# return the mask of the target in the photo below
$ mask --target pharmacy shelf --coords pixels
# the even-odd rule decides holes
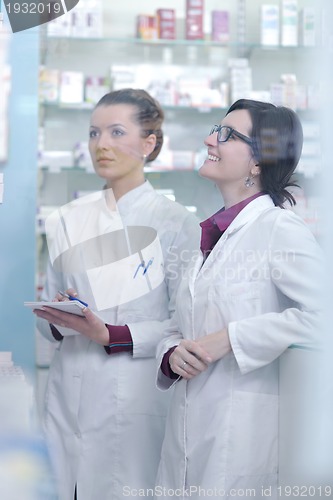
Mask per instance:
[[[94,171],[87,170],[81,167],[73,166],[62,166],[58,168],[54,168],[46,166],[41,166],[40,169],[41,172],[60,173],[80,173],[88,175],[96,175]],[[167,166],[163,168],[159,168],[146,166],[143,171],[146,173],[159,173],[182,172],[186,172],[191,173],[197,171],[193,168],[176,168],[172,166]]]
[[[41,52],[41,63],[47,69],[63,72],[70,71],[82,73],[84,78],[103,78],[109,82],[112,77],[114,88],[118,88],[122,82],[119,77],[129,69],[128,81],[137,76],[142,88],[147,88],[160,101],[165,113],[164,131],[169,149],[180,152],[192,152],[195,158],[200,158],[204,147],[203,142],[213,124],[220,122],[228,108],[207,103],[198,106],[168,105],[167,102],[174,102],[167,92],[167,82],[182,82],[186,89],[186,80],[210,80],[210,90],[220,90],[221,84],[230,84],[230,60],[236,58],[247,58],[252,75],[252,88],[258,91],[258,99],[265,92],[270,92],[272,84],[281,83],[281,75],[296,75],[298,85],[303,86],[307,95],[315,96],[317,87],[316,75],[305,67],[321,47],[271,45],[261,45],[258,30],[249,31],[241,42],[233,27],[230,33],[231,42],[223,43],[211,40],[163,39],[143,39],[124,35],[99,38],[52,36],[43,31],[40,38]],[[88,140],[88,115],[94,107],[94,103],[86,102],[77,104],[58,102],[40,102],[40,121],[44,129],[44,151],[73,151],[77,142]],[[84,169],[65,165],[57,169],[45,167],[45,186],[49,184],[51,176],[53,185],[57,185],[56,172],[70,183],[69,195],[73,191],[72,186],[80,182],[82,186],[92,182],[92,176]],[[158,178],[157,183],[163,182],[165,186],[179,184],[171,175],[184,175],[182,189],[193,184],[197,190],[196,170],[175,168],[164,168],[147,167],[146,173]],[[309,103],[310,109],[296,109],[304,125],[317,121],[314,96]],[[298,175],[311,178],[317,173],[318,168],[311,165],[312,158],[306,158],[310,164],[305,163]],[[216,100],[212,93],[211,103],[227,103],[227,91],[222,88],[220,100]],[[187,91],[179,90],[181,97],[185,99]],[[50,189],[43,197],[47,203],[47,194],[53,197]],[[306,140],[313,141],[318,138],[309,136]],[[195,103],[201,102],[196,95]],[[183,200],[181,192],[178,199]],[[239,61],[240,67],[245,62]]]
[[[224,113],[227,111],[228,107],[223,107],[207,105],[202,104],[204,105],[196,106],[163,105],[163,110],[167,112],[172,111],[184,113],[184,112],[203,113],[217,112]],[[74,103],[48,102],[44,101],[44,102],[39,103],[47,109],[55,111],[64,111],[68,110],[73,111],[90,111],[94,109],[95,104],[88,102],[78,103],[80,104]],[[319,111],[317,109],[296,109],[295,111],[303,116],[313,117],[314,112],[315,113]]]
[[[76,103],[72,103],[50,102],[44,101],[44,102],[39,103],[47,108],[59,110],[87,111],[90,111],[94,108],[95,104],[90,102]],[[224,112],[228,109],[223,107],[208,105],[204,105],[197,106],[163,105],[162,106],[165,111],[178,111],[182,112],[186,111],[201,112],[217,111]]]
[[[209,40],[198,40],[176,39],[142,39],[134,37],[104,37],[99,38],[77,37],[69,37],[47,36],[45,38],[47,42],[68,44],[77,42],[98,43],[102,43],[106,44],[111,43],[118,43],[142,46],[158,46],[163,47],[167,46],[172,47],[186,46],[207,47],[218,47],[228,49],[226,50],[240,48],[272,50],[283,50],[287,51],[294,50],[302,50],[306,51],[311,50],[316,50],[321,49],[319,45],[314,46],[292,45],[265,45],[258,43],[247,43],[231,42],[225,43]]]
[[[89,38],[67,37],[56,37],[46,36],[41,42],[41,63],[46,64],[50,56],[57,55],[65,55],[68,50],[79,52],[90,46],[100,46],[103,51],[110,47],[116,47],[120,54],[127,55],[127,62],[133,62],[137,60],[162,62],[174,64],[184,61],[192,62],[199,61],[201,65],[209,66],[221,64],[221,59],[227,57],[251,57],[253,53],[263,53],[268,52],[274,55],[279,52],[286,57],[295,55],[304,58],[323,49],[319,46],[305,46],[263,45],[259,43],[246,43],[232,42],[224,43],[208,40],[187,40],[183,39],[165,40],[158,39],[153,40],[134,38]]]
[[[126,61],[127,64],[139,63],[187,64],[185,65],[198,64],[207,67],[215,67],[221,65],[226,58],[235,57],[245,57],[250,58],[254,55],[268,53],[275,57],[278,52],[285,58],[296,56],[303,59],[319,52],[322,47],[316,46],[312,47],[298,46],[268,45],[263,45],[257,42],[253,43],[246,43],[232,42],[224,43],[207,40],[186,40],[182,39],[168,40],[149,40],[134,38],[95,38],[57,37],[46,36],[41,38],[41,64],[49,65],[48,63],[66,58],[69,53],[73,53],[78,58],[77,62],[82,59],[82,51],[85,55],[85,59],[89,59],[96,65],[102,62],[95,59],[97,47],[103,53],[117,53],[116,60],[121,61]]]

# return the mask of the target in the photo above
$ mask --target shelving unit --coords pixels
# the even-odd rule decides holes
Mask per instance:
[[[180,78],[196,77],[201,78],[208,74],[213,87],[217,89],[222,82],[229,82],[228,60],[236,58],[241,48],[250,60],[252,71],[253,89],[268,90],[271,82],[278,82],[282,73],[296,73],[300,83],[316,86],[315,75],[306,70],[317,49],[301,47],[263,46],[256,42],[243,43],[233,42],[224,45],[208,40],[143,40],[131,37],[81,38],[68,38],[48,37],[44,34],[41,40],[41,62],[48,67],[62,71],[81,71],[87,76],[110,77],[111,67],[127,61],[125,65],[133,71],[139,67],[142,73],[155,72],[160,79],[167,78],[169,72],[176,74]],[[193,151],[193,165],[189,165],[186,182],[197,183],[198,175],[195,169],[199,167],[204,149],[203,141],[212,124],[220,122],[228,107],[204,102],[194,105],[164,104],[165,117],[164,131],[169,140],[171,151]],[[45,128],[45,150],[73,151],[74,143],[87,140],[88,123],[90,114],[94,104],[89,102],[76,103],[44,102],[41,106],[41,121]],[[99,188],[101,183],[92,180],[92,175],[86,183],[82,178],[82,170],[75,169],[65,175],[77,176],[76,182],[79,190],[86,189],[86,184]],[[319,159],[308,158],[300,170],[302,174],[312,176],[320,170]],[[170,162],[161,167],[157,164],[151,167],[157,171],[161,169],[175,176],[188,167],[183,165],[173,171]],[[316,111],[312,109],[298,110],[303,121],[312,124],[316,119]],[[147,89],[147,79],[140,77],[143,87]],[[306,169],[308,161],[315,161],[316,165]],[[64,200],[63,191],[58,203],[63,203],[70,200]],[[199,205],[198,210],[199,215],[205,215]],[[41,204],[48,203],[42,195]],[[154,88],[148,86],[148,90],[153,94]],[[179,202],[184,202],[180,193]],[[316,137],[306,139],[316,141]],[[160,95],[156,97],[163,103]],[[159,176],[153,176],[155,182]],[[44,173],[44,180],[48,176]]]
[[[268,92],[271,83],[280,81],[281,74],[296,74],[298,83],[315,88],[317,84],[317,76],[310,68],[318,51],[318,47],[261,46],[259,42],[258,13],[263,0],[244,2],[247,26],[251,26],[243,36],[236,25],[238,12],[236,3],[207,0],[207,10],[222,9],[231,10],[230,43],[223,44],[209,40],[186,40],[179,37],[175,40],[144,40],[133,37],[136,14],[152,7],[145,1],[130,18],[127,8],[130,0],[125,0],[117,11],[105,1],[104,38],[92,38],[48,37],[42,28],[40,41],[41,49],[40,64],[48,68],[63,71],[81,71],[87,77],[109,77],[112,86],[111,68],[120,65],[132,71],[139,67],[139,84],[154,94],[156,80],[171,79],[173,74],[180,78],[209,78],[213,89],[219,90],[222,82],[230,82],[229,65],[230,59],[247,58],[251,67],[253,90]],[[184,151],[192,151],[194,164],[176,166],[169,163],[160,166],[156,163],[146,169],[146,176],[157,189],[173,189],[176,200],[187,206],[195,206],[200,220],[206,218],[220,207],[222,202],[218,191],[211,182],[199,177],[198,170],[206,153],[203,142],[212,125],[220,122],[231,102],[222,104],[206,102],[192,106],[170,103],[157,93],[165,112],[164,134],[168,137],[170,149],[180,154]],[[44,129],[43,140],[45,150],[72,151],[76,142],[88,141],[89,116],[94,103],[75,104],[54,102],[40,102],[40,123]],[[65,204],[75,197],[75,193],[100,189],[104,182],[93,174],[91,168],[86,169],[65,163],[52,168],[42,162],[39,177],[39,202],[41,209],[39,216],[43,218],[43,208]],[[321,169],[320,153],[317,149],[320,133],[318,126],[317,112],[313,104],[313,109],[299,109],[299,114],[305,127],[305,139],[315,153],[304,157],[300,165],[299,176],[305,195],[300,197],[300,213],[309,223],[313,232],[318,233],[318,223],[316,217],[316,200],[318,196],[314,181]],[[38,227],[39,237],[39,274],[42,275],[45,262],[45,239],[42,221]],[[184,16],[183,11],[178,2],[172,0],[168,5]],[[308,4],[306,0],[299,0],[300,7]],[[41,286],[42,277],[38,281]]]

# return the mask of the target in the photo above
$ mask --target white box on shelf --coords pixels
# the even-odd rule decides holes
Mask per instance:
[[[103,35],[103,15],[102,4],[100,0],[81,0],[70,13],[71,14],[70,21],[70,34],[72,37],[85,38],[101,38]]]
[[[270,4],[263,4],[261,7],[261,45],[272,46],[278,46],[279,42],[279,6]]]
[[[59,94],[59,70],[55,69],[46,68],[44,65],[39,68],[39,101],[49,103],[54,103],[58,102]]]
[[[126,88],[135,87],[136,77],[136,69],[134,66],[122,65],[111,65],[110,75],[112,90],[118,90],[122,88]]]
[[[74,145],[73,152],[73,162],[74,166],[80,168],[84,169],[87,173],[94,172],[94,168],[89,151],[88,141],[79,141]]]
[[[299,31],[300,37],[300,45],[308,47],[314,47],[316,44],[316,13],[314,7],[305,7],[301,10],[300,15]]]
[[[314,85],[308,85],[307,88],[307,105],[308,109],[313,109],[317,110],[319,108],[320,104],[320,97],[322,94],[319,85],[312,84]]]
[[[60,77],[59,102],[65,104],[78,104],[83,103],[84,97],[84,76],[82,72],[76,71],[62,71]]]
[[[46,23],[47,31],[47,35],[50,37],[67,37],[71,36],[71,12],[68,12]]]
[[[159,155],[153,162],[149,162],[145,168],[148,172],[150,168],[158,170],[159,169],[173,169],[173,154],[170,148],[170,139],[168,135],[165,135],[162,147]]]
[[[87,28],[87,36],[90,38],[102,38],[103,36],[103,21],[102,10],[95,10],[93,9],[86,12]]]
[[[308,178],[312,178],[313,177],[320,172],[321,168],[321,160],[318,158],[309,158],[302,156],[299,163],[297,167],[297,172],[302,173]]]
[[[166,81],[156,81],[151,84],[148,89],[150,94],[156,99],[157,99],[162,106],[175,106],[177,102],[177,92],[176,85],[174,81],[164,82]]]
[[[302,121],[304,139],[307,138],[315,139],[320,137],[320,127],[318,123],[310,121]]]
[[[303,145],[302,152],[302,156],[307,157],[319,157],[321,153],[321,149],[320,144],[318,141],[310,140],[312,141],[306,140],[304,140]]]
[[[252,90],[252,68],[247,65],[248,61],[249,60],[245,59],[246,65],[241,62],[239,66],[237,61],[235,65],[230,66],[230,87],[231,101],[233,102],[241,98],[250,98],[250,94]],[[240,61],[243,61],[241,58]]]
[[[207,89],[198,89],[191,94],[191,98],[192,106],[200,108],[222,107],[221,92],[217,89],[213,89],[209,88]]]
[[[44,167],[48,167],[50,171],[54,172],[58,172],[64,167],[73,167],[73,151],[42,151],[40,159],[40,165]]]
[[[298,9],[297,0],[282,0],[281,28],[281,46],[298,46]]]
[[[307,87],[304,85],[297,84],[296,89],[296,105],[298,110],[303,110],[307,109]]]
[[[200,77],[194,76],[181,76],[178,80],[178,90],[183,93],[187,93],[191,94],[191,93],[201,89],[209,89],[210,87],[211,82],[209,77],[204,76]]]
[[[107,93],[110,91],[110,83],[108,79],[103,77],[98,77],[90,76],[85,79],[85,101],[90,103],[95,104]]]
[[[264,102],[271,102],[271,95],[270,91],[264,90],[252,90],[250,93],[250,99],[256,100]]]
[[[228,67],[231,68],[241,68],[248,67],[249,65],[249,59],[240,57],[241,58],[229,58],[228,61]]]
[[[284,103],[283,105],[295,110],[297,109],[297,84],[295,83],[286,83],[288,84],[284,84]]]
[[[82,0],[75,7],[75,8],[70,11],[70,36],[74,38],[86,38],[86,15],[85,11],[81,5]]]
[[[226,108],[229,106],[230,100],[230,86],[228,82],[221,82],[220,86],[221,106],[222,108]]]
[[[284,105],[284,92],[285,84],[276,82],[277,83],[271,83],[270,86],[270,99],[272,103],[278,106],[280,106]]]

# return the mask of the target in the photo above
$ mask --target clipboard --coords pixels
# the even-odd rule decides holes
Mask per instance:
[[[50,307],[67,313],[74,314],[80,316],[84,316],[81,310],[85,308],[85,306],[79,302],[74,300],[68,300],[60,302],[50,302],[44,301],[38,302],[28,301],[24,302],[24,306],[28,307],[32,309],[40,309],[44,306]]]

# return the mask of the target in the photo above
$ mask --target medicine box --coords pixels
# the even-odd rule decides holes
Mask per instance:
[[[204,0],[186,0],[186,4],[185,35],[186,39],[192,40],[199,39],[203,39],[203,28],[204,6]]]
[[[159,39],[176,39],[176,26],[175,9],[159,9],[156,11],[157,27],[157,35]]]
[[[230,36],[229,15],[229,11],[223,10],[213,10],[212,13],[212,41],[224,43],[228,43]]]
[[[261,7],[261,45],[272,46],[277,46],[279,43],[279,5],[263,4]]]
[[[136,25],[136,37],[142,39],[157,39],[157,21],[155,16],[139,14],[136,19],[137,20]]]
[[[315,9],[312,7],[305,7],[301,10],[300,15],[299,31],[300,39],[300,45],[308,47],[312,47],[316,45],[316,20]]]
[[[297,0],[282,0],[281,28],[281,46],[298,46],[298,11]]]

